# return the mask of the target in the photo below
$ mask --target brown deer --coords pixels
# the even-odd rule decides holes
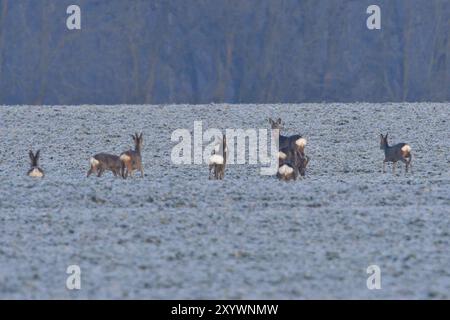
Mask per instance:
[[[280,150],[278,154],[279,162],[279,169],[277,173],[277,177],[281,180],[286,180],[284,181],[293,180],[297,180],[298,177],[304,177],[306,173],[306,168],[309,162],[309,157],[306,156],[301,150],[292,148],[285,148]]]
[[[301,151],[297,151],[297,166],[301,177],[305,177],[306,175],[306,170],[308,163],[309,165],[310,158],[304,154],[305,153]]]
[[[209,179],[222,180],[224,179],[224,176],[227,158],[227,153],[228,149],[227,148],[226,137],[227,136],[223,135],[222,140],[218,143],[214,149],[210,158],[209,159]]]
[[[142,158],[141,154],[143,143],[143,132],[139,136],[136,132],[132,137],[135,145],[135,149],[124,152],[120,155],[120,159],[122,162],[122,177],[127,178],[129,174],[133,178],[133,171],[139,170],[141,174],[141,178],[145,177],[144,176],[144,172],[142,162]]]
[[[411,166],[411,162],[412,158],[411,149],[410,145],[403,143],[399,143],[393,146],[389,146],[388,141],[388,132],[386,135],[380,134],[380,149],[384,151],[385,157],[383,161],[383,173],[386,172],[385,168],[387,162],[393,162],[393,174],[395,172],[396,165],[398,161],[402,161],[405,165],[405,175]]]
[[[103,173],[107,170],[111,171],[114,175],[116,177],[121,174],[122,166],[122,162],[119,156],[104,153],[100,153],[90,158],[90,168],[87,174],[87,178],[93,173],[97,173],[97,177],[101,177]]]
[[[308,141],[300,135],[284,136],[280,134],[280,133],[284,126],[280,117],[275,121],[269,118],[269,122],[271,125],[272,130],[278,130],[274,133],[279,145],[279,166],[278,179],[282,175],[284,181],[285,179],[284,175],[288,174],[291,179],[296,180],[298,176],[304,177],[306,174],[306,168],[309,162],[309,158],[305,154],[305,147]],[[289,167],[293,169],[292,173]],[[279,172],[282,170],[283,174]]]
[[[290,147],[295,147],[295,146],[302,149],[303,150],[307,143],[306,139],[299,135],[285,136],[281,135],[281,131],[284,127],[284,125],[280,117],[275,121],[270,118],[269,117],[269,122],[271,125],[272,130],[278,130],[274,133],[275,135],[275,139],[278,141],[279,145],[279,150],[284,149]]]
[[[29,151],[29,155],[31,162],[31,167],[27,174],[27,175],[31,177],[35,177],[39,178],[44,177],[44,171],[39,166],[39,164],[40,150],[37,151],[35,155],[32,150]]]

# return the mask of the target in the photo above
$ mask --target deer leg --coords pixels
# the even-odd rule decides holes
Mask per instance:
[[[407,158],[404,158],[400,160],[405,164],[405,174],[408,173],[408,169],[410,168],[410,161],[411,163],[410,158],[408,162],[408,160],[405,159]]]
[[[408,162],[408,166],[411,172],[412,175],[413,171],[412,173],[412,167],[411,163],[412,159],[412,155],[410,154]]]
[[[122,164],[120,169],[120,173],[123,179],[126,179],[125,172],[125,166],[126,165]]]
[[[408,170],[408,164],[406,159],[405,158],[401,158],[400,161],[405,164],[405,174]]]
[[[133,177],[133,169],[130,161],[127,165],[127,175],[129,175],[132,179]]]
[[[404,158],[401,159],[401,160],[405,165],[405,175],[408,171],[408,161]]]
[[[384,159],[383,163],[383,167],[382,172],[385,173],[386,173],[386,162]]]
[[[215,167],[215,178],[216,180],[220,180],[220,167],[221,166],[217,165]]]
[[[396,160],[394,163],[393,161],[392,168],[393,174],[395,174],[395,171],[397,164]]]
[[[211,179],[215,179],[216,172],[215,165],[212,165],[211,170]]]
[[[91,167],[87,173],[87,177],[89,177],[93,172],[93,168],[91,165]]]
[[[123,160],[121,167],[121,174],[123,179],[127,179],[128,173],[128,163],[124,161]]]

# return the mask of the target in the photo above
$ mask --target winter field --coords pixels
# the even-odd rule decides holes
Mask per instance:
[[[431,299],[450,298],[450,104],[404,104],[207,105],[38,107],[34,106],[0,107],[0,298],[76,299],[91,298],[190,299],[267,299],[360,298]],[[311,158],[306,179],[288,183],[279,181],[274,177],[260,175],[258,166],[228,165],[224,181],[208,181],[207,165],[174,165],[171,161],[171,132],[182,127],[193,131],[194,121],[203,121],[203,128],[269,128],[267,117],[282,117],[286,124],[285,134],[301,133],[309,139],[306,151]],[[123,180],[106,173],[102,178],[86,177],[89,157],[99,152],[119,154],[132,146],[131,133],[144,132],[143,159],[146,177]],[[389,165],[387,174],[381,174],[383,152],[379,148],[379,134],[389,132],[390,143],[407,142],[413,147],[413,174],[405,175],[401,165],[394,176]],[[26,177],[29,166],[28,149],[42,151],[41,165],[47,174],[43,180]],[[79,265],[81,269],[81,290],[70,291],[66,287],[68,265]],[[366,285],[369,265],[378,265],[381,270],[381,290],[369,290]]]

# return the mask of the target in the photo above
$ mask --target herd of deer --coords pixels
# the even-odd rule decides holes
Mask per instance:
[[[278,149],[278,155],[279,165],[277,173],[277,178],[284,181],[296,180],[300,177],[306,176],[306,169],[310,159],[305,153],[305,147],[307,143],[306,139],[300,135],[284,136],[280,134],[283,127],[283,123],[280,117],[275,121],[269,118],[269,122],[276,135],[275,140],[279,142]],[[405,163],[405,174],[411,166],[412,155],[410,146],[405,143],[400,143],[393,146],[389,146],[388,141],[388,133],[384,137],[381,133],[380,149],[384,150],[385,156],[383,163],[383,173],[385,173],[385,166],[387,162],[393,162],[393,171],[395,174],[395,168],[398,161]],[[209,179],[223,179],[224,175],[227,157],[227,151],[226,138],[224,135],[222,139],[213,151],[213,153],[209,160]]]
[[[305,147],[308,141],[300,135],[284,136],[279,133],[283,128],[282,120],[279,118],[275,121],[269,118],[269,122],[276,135],[275,139],[279,141],[278,152],[279,167],[277,173],[277,178],[284,181],[296,180],[300,177],[304,177],[306,173],[306,169],[310,159],[305,153]],[[141,152],[143,144],[143,134],[136,134],[132,136],[135,145],[135,149],[124,152],[118,156],[105,153],[99,153],[90,158],[90,168],[86,176],[88,177],[95,172],[99,178],[106,170],[110,171],[116,176],[120,176],[125,179],[129,176],[133,177],[133,172],[139,170],[142,178],[144,175]],[[405,174],[411,166],[412,159],[411,148],[407,143],[401,143],[391,146],[388,143],[388,134],[384,135],[380,134],[380,149],[384,151],[385,157],[383,161],[383,173],[386,173],[385,166],[388,161],[393,163],[393,173],[399,160],[405,164]],[[225,135],[224,134],[213,150],[209,160],[209,179],[223,180],[224,179],[228,149]],[[33,177],[44,177],[44,171],[39,166],[40,151],[38,150],[34,155],[33,151],[28,151],[31,162],[31,168],[28,172],[28,176]]]
[[[124,152],[119,156],[105,153],[99,153],[90,158],[90,168],[87,173],[87,177],[94,173],[99,177],[107,170],[112,172],[116,177],[120,176],[125,179],[129,176],[133,177],[133,172],[139,170],[141,174],[141,177],[144,177],[144,171],[143,169],[141,152],[143,144],[143,134],[135,133],[132,137],[135,145],[135,149]],[[39,150],[34,155],[33,151],[28,151],[31,161],[31,168],[28,172],[28,176],[33,177],[44,177],[44,171],[39,166],[38,162],[40,154]]]

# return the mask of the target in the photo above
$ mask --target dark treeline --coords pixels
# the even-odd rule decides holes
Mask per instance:
[[[207,103],[212,102],[253,103],[332,101],[449,101],[450,1],[442,0],[182,0],[0,0],[0,104],[70,104]],[[66,27],[66,8],[71,4],[79,4],[82,10],[82,31],[69,31]],[[369,31],[366,26],[367,7],[372,4],[380,5],[382,12],[382,30]]]

